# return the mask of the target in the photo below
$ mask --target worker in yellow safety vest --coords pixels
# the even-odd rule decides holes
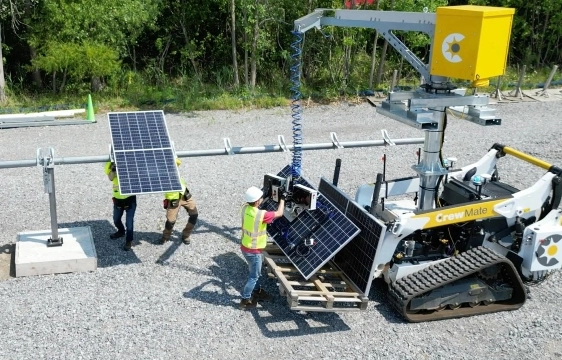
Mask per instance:
[[[182,192],[169,192],[164,194],[164,198],[163,205],[166,210],[166,221],[161,240],[161,244],[166,243],[170,239],[180,208],[183,207],[187,212],[189,216],[188,221],[182,232],[182,240],[185,245],[190,244],[190,236],[197,222],[198,215],[198,211],[195,199],[194,198],[187,187],[183,178],[180,178],[182,186]],[[176,164],[179,168],[181,164],[181,160],[176,157]]]
[[[267,243],[267,225],[283,215],[285,201],[282,195],[277,210],[273,211],[260,210],[259,207],[263,200],[263,192],[256,187],[249,187],[245,194],[245,203],[241,210],[242,222],[242,228],[241,251],[248,263],[249,275],[247,282],[242,292],[242,298],[239,307],[242,310],[248,309],[256,307],[257,301],[264,300],[270,300],[272,297],[257,285],[258,279],[261,273],[262,261],[261,249],[265,248]]]
[[[134,217],[137,205],[136,196],[122,195],[119,189],[119,184],[116,166],[114,162],[106,162],[104,171],[108,178],[112,183],[113,187],[112,191],[113,211],[113,221],[118,231],[110,235],[110,239],[117,239],[125,236],[126,240],[123,249],[127,251],[131,250],[133,239],[134,221]],[[122,219],[124,212],[126,212],[126,229],[123,224]]]

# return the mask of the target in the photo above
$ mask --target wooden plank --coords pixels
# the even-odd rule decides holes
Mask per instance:
[[[337,297],[348,296],[360,296],[360,294],[353,292],[323,292],[311,290],[310,291],[306,290],[293,290],[293,293],[300,296],[308,296],[317,294],[320,295],[329,295]]]
[[[341,308],[328,309],[320,306],[321,307],[317,307],[306,305],[299,305],[297,306],[289,308],[292,309],[290,310],[309,312],[349,312],[354,311],[354,312],[359,310],[361,309],[357,307]]]
[[[325,297],[327,301],[326,307],[329,308],[333,308],[334,296],[333,296],[319,279],[315,278],[313,281],[317,289],[318,289],[323,292],[322,293],[321,295]]]
[[[286,297],[287,302],[291,310],[331,312],[363,310],[367,308],[368,300],[360,291],[352,292],[347,289],[355,290],[354,286],[349,279],[330,262],[308,280],[304,279],[291,263],[285,263],[288,259],[283,256],[273,256],[268,252],[263,253],[268,270],[268,275],[271,275],[277,279],[280,294]]]

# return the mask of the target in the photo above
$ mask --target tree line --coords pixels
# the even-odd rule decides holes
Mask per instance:
[[[135,87],[156,87],[174,84],[180,87],[185,83],[213,86],[234,92],[240,89],[289,89],[290,66],[296,39],[291,33],[293,21],[319,8],[344,8],[412,11],[435,10],[438,6],[470,4],[509,7],[516,8],[508,64],[537,68],[561,62],[562,0],[301,0],[59,0],[0,0],[0,91],[0,102],[5,103],[9,96],[21,93],[60,93],[92,91],[126,91]],[[401,77],[417,76],[413,69],[372,29],[340,28],[327,28],[307,32],[298,47],[302,50],[301,75],[303,86],[311,92],[342,91],[377,87],[387,72],[397,68]],[[429,52],[429,39],[421,33],[398,33],[399,37],[422,59],[426,59]]]

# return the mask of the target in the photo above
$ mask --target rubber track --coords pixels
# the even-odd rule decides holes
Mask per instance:
[[[481,314],[518,309],[523,305],[526,299],[526,290],[513,264],[507,258],[488,248],[480,246],[450,258],[412,274],[405,276],[389,286],[389,297],[394,308],[396,308],[403,317],[410,322],[421,322],[457,318]],[[510,300],[474,307],[461,307],[453,310],[448,308],[438,311],[423,311],[415,313],[407,311],[410,301],[414,298],[457,280],[467,277],[495,264],[501,264],[504,277],[511,279],[509,283],[513,288],[513,294]]]

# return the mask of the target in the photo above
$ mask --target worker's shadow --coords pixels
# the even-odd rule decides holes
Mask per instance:
[[[225,238],[237,244],[240,244],[240,227],[231,227],[214,225],[199,217],[196,225],[193,231],[193,234],[201,235],[211,233],[213,233]],[[173,255],[181,245],[181,228],[179,229],[174,229],[172,236],[174,238],[172,243],[158,259],[156,263],[163,265],[168,265],[168,262]]]
[[[198,219],[198,223],[196,229],[197,233],[201,234],[210,233],[214,233],[219,235],[235,243],[236,244],[240,244],[240,235],[241,227],[230,227],[223,225],[221,226],[212,224],[208,222],[203,219]]]
[[[280,295],[275,281],[267,278],[265,269],[263,269],[260,281],[261,286],[274,297],[272,301],[260,302],[256,308],[248,311],[252,314],[260,330],[264,336],[274,338],[346,331],[350,329],[336,313],[311,313],[303,314],[290,310],[284,297]],[[213,257],[216,264],[205,270],[184,266],[185,270],[208,276],[209,280],[194,288],[184,293],[184,297],[194,299],[218,306],[236,308],[237,312],[240,299],[240,291],[245,284],[247,278],[248,266],[244,259],[238,254],[230,252]]]
[[[135,240],[131,251],[124,251],[123,246],[125,242],[125,237],[113,240],[108,236],[116,231],[114,225],[107,220],[95,220],[93,221],[82,221],[67,223],[60,223],[58,228],[90,227],[96,251],[98,267],[110,267],[118,265],[125,265],[139,263],[142,261],[135,255],[135,246],[141,241],[155,242],[154,238],[160,235],[156,233],[140,232],[134,231]]]

